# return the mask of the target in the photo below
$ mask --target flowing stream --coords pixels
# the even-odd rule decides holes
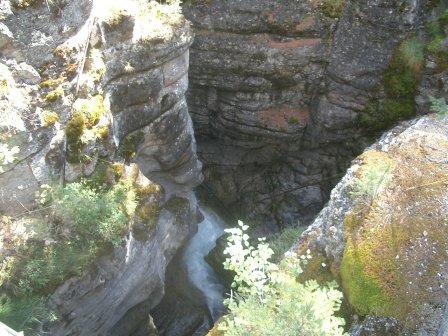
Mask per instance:
[[[186,268],[188,277],[192,285],[196,287],[204,295],[207,305],[207,307],[214,322],[220,317],[224,308],[223,303],[223,297],[225,289],[217,277],[213,270],[204,259],[207,254],[216,246],[216,241],[224,232],[225,225],[215,212],[207,208],[201,208],[201,211],[204,216],[204,220],[198,225],[198,232],[186,245],[182,255],[182,262]]]

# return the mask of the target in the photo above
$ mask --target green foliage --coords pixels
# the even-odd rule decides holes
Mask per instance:
[[[289,117],[287,121],[289,125],[299,125],[300,123],[299,119],[295,117]]]
[[[4,323],[15,330],[25,331],[25,335],[29,336],[32,335],[39,335],[29,327],[46,319],[53,319],[46,306],[46,299],[40,297],[32,296],[14,300],[7,298],[1,301],[0,302],[0,321]]]
[[[228,246],[225,252],[230,255],[224,264],[224,268],[235,271],[236,275],[232,286],[237,292],[225,301],[230,311],[229,315],[225,316],[218,326],[218,330],[229,336],[238,335],[281,335],[343,335],[342,327],[344,323],[343,319],[335,317],[334,313],[340,308],[342,293],[336,289],[334,283],[321,287],[314,281],[309,281],[303,284],[296,281],[296,276],[302,272],[301,265],[305,264],[310,255],[299,258],[294,254],[288,254],[279,266],[269,261],[273,252],[262,238],[256,249],[249,244],[249,236],[243,232],[249,228],[240,221],[239,228],[229,229]]]
[[[4,173],[4,166],[14,162],[16,160],[16,156],[20,151],[19,147],[15,146],[11,148],[9,148],[8,144],[2,143],[0,143],[0,173]]]
[[[236,273],[234,280],[231,287],[235,289],[242,295],[248,295],[246,294],[256,295],[261,302],[265,294],[269,293],[271,290],[269,278],[269,274],[278,268],[275,264],[268,261],[274,253],[267,243],[261,240],[256,249],[249,244],[249,236],[243,232],[249,228],[240,221],[238,221],[240,228],[227,229],[226,232],[231,233],[228,237],[228,245],[223,254],[229,254],[230,256],[224,263],[224,268],[232,271]]]
[[[408,67],[416,72],[420,71],[423,65],[424,59],[424,51],[425,45],[421,42],[415,37],[411,37],[402,42],[400,46],[400,52],[404,61]]]
[[[17,272],[14,276],[19,281],[12,285],[15,294],[20,298],[26,298],[29,296],[43,295],[45,296],[50,294],[66,279],[72,276],[79,276],[86,265],[92,261],[95,251],[94,247],[86,241],[75,240],[64,242],[66,244],[50,244],[46,246],[44,243],[34,243],[27,247],[21,247],[21,253],[29,257],[20,261],[15,265]]]
[[[362,201],[370,201],[377,195],[379,191],[383,188],[391,181],[392,177],[392,172],[391,174],[392,167],[390,163],[377,163],[375,164],[366,165],[364,168],[363,166],[362,175],[360,178],[356,179],[354,184],[353,189],[350,193],[352,197]]]
[[[448,107],[444,98],[436,98],[431,96],[429,97],[431,104],[430,111],[437,113],[440,120],[443,120],[448,117]]]
[[[51,237],[46,232],[44,239],[29,239],[15,247],[15,253],[0,261],[0,320],[17,329],[31,328],[36,319],[48,319],[49,313],[46,308],[47,297],[68,278],[82,275],[83,270],[101,254],[119,245],[128,230],[130,217],[134,215],[137,205],[137,194],[130,182],[121,181],[113,185],[104,182],[103,173],[93,181],[70,183],[64,188],[59,187],[53,188],[49,185],[43,185],[37,199],[40,204],[47,206],[52,201],[51,212],[47,218],[51,218]],[[39,223],[35,222],[32,228],[39,228]],[[48,226],[47,222],[42,226]]]
[[[340,17],[345,6],[345,0],[324,0],[322,3],[322,9],[325,15],[330,17],[332,18],[336,18]]]
[[[122,183],[116,184],[110,190],[104,191],[99,191],[88,188],[84,183],[71,183],[62,189],[56,190],[53,197],[55,208],[55,215],[66,223],[72,223],[71,232],[78,239],[86,240],[97,244],[106,243],[110,243],[116,246],[120,244],[123,235],[126,230],[128,222],[128,216],[133,214],[137,205],[135,193],[129,184]]]
[[[288,227],[281,231],[281,233],[276,238],[269,242],[269,244],[274,253],[273,254],[273,259],[276,261],[280,261],[284,254],[284,253],[288,251],[305,229],[304,227],[297,227],[299,228],[292,227]]]

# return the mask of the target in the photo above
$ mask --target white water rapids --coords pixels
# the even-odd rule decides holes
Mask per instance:
[[[215,273],[205,260],[205,256],[216,246],[216,240],[224,233],[225,223],[219,218],[217,214],[210,209],[201,207],[201,211],[204,216],[204,220],[198,226],[198,231],[194,237],[187,243],[182,256],[182,263],[185,265],[190,282],[200,291],[202,292],[205,298],[209,312],[214,322],[221,316],[224,308],[223,299],[225,288],[218,279]]]

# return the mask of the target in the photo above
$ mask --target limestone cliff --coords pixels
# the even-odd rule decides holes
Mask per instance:
[[[196,37],[191,49],[190,84],[188,100],[195,127],[200,157],[204,164],[205,186],[240,216],[245,216],[275,228],[276,226],[304,224],[311,220],[327,199],[329,190],[354,154],[360,151],[365,144],[363,137],[376,129],[386,127],[402,116],[388,116],[384,108],[384,77],[400,42],[415,30],[417,22],[421,17],[422,5],[414,1],[282,1],[281,5],[274,1],[211,1],[188,1],[184,7],[185,16],[193,22]]]
[[[151,327],[147,312],[163,297],[166,266],[176,252],[194,232],[200,216],[192,189],[202,181],[201,164],[197,157],[192,125],[185,99],[188,80],[188,50],[192,40],[192,32],[178,7],[135,1],[106,3],[102,1],[18,1],[1,2],[1,32],[1,113],[2,141],[8,150],[18,147],[13,159],[1,163],[0,181],[2,193],[1,210],[7,217],[2,217],[0,272],[8,302],[14,303],[11,279],[25,273],[28,266],[16,260],[16,249],[27,251],[33,248],[44,251],[57,249],[60,244],[68,246],[76,245],[79,237],[74,228],[75,218],[56,218],[51,202],[40,208],[35,192],[41,204],[48,201],[42,192],[56,176],[67,183],[80,180],[94,185],[93,189],[108,191],[118,179],[127,186],[127,198],[137,195],[135,213],[128,214],[129,224],[119,230],[123,236],[111,246],[97,251],[96,260],[63,284],[51,295],[50,307],[58,320],[40,325],[41,331],[57,335],[127,335],[140,332],[146,334]],[[66,274],[55,283],[44,285],[45,297],[63,278]],[[44,232],[36,232],[37,222],[41,218],[46,222]],[[22,238],[16,227],[23,229]],[[123,210],[118,202],[114,207]],[[33,296],[36,289],[30,288]]]
[[[448,242],[445,235],[448,216],[446,211],[448,171],[446,165],[446,153],[448,149],[448,127],[446,121],[437,120],[435,116],[429,116],[401,124],[390,131],[355,160],[345,176],[332,192],[329,203],[320,213],[314,222],[303,234],[294,249],[302,252],[309,248],[313,251],[313,258],[305,271],[307,277],[327,280],[332,278],[339,281],[353,313],[361,316],[370,315],[364,323],[354,328],[353,335],[372,335],[376,334],[399,335],[442,335],[446,330],[445,307],[448,301],[446,293],[447,279],[446,267]]]

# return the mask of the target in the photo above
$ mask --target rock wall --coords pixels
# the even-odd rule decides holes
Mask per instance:
[[[111,335],[148,334],[153,326],[148,319],[149,312],[161,299],[164,293],[165,269],[176,252],[195,231],[200,216],[192,189],[202,181],[201,164],[197,157],[192,124],[184,97],[188,84],[189,47],[192,41],[192,32],[188,24],[178,12],[164,15],[164,7],[153,18],[143,17],[160,5],[154,2],[142,9],[143,2],[130,1],[105,10],[103,1],[55,2],[35,1],[14,3],[13,8],[8,1],[0,6],[6,19],[1,27],[2,54],[0,61],[14,76],[6,95],[0,97],[6,109],[1,114],[0,125],[13,135],[6,139],[20,148],[18,160],[5,167],[7,171],[0,173],[0,182],[3,196],[0,208],[13,215],[36,207],[35,192],[41,184],[48,182],[51,174],[60,174],[63,167],[64,135],[72,132],[74,108],[78,102],[101,101],[101,117],[92,126],[82,125],[82,134],[73,142],[67,136],[65,179],[71,181],[91,174],[99,161],[121,163],[126,159],[137,163],[142,174],[162,186],[163,196],[158,210],[160,215],[154,227],[147,231],[145,239],[135,239],[131,230],[120,246],[96,261],[79,277],[70,279],[51,296],[50,307],[58,316],[58,320],[45,325],[44,329],[54,335]],[[11,69],[23,59],[34,66],[33,71],[13,73]],[[24,103],[16,108],[9,92],[13,90],[23,90]],[[44,127],[43,109],[56,111],[56,121]],[[161,19],[159,30],[145,26],[153,23]],[[36,75],[29,84],[24,75],[31,76],[35,71]],[[15,141],[18,130],[21,137]]]
[[[192,35],[187,22],[182,21],[182,25],[176,27],[171,37],[165,41],[155,38],[137,42],[134,35],[134,17],[124,14],[121,22],[113,26],[101,21],[97,34],[105,34],[92,39],[99,43],[104,42],[100,47],[105,57],[106,67],[102,82],[106,104],[110,109],[113,119],[113,137],[118,147],[137,134],[133,144],[136,150],[135,161],[144,175],[162,186],[166,203],[155,228],[146,242],[139,242],[129,237],[126,248],[115,251],[113,256],[95,262],[95,269],[85,277],[68,282],[53,295],[52,306],[65,317],[61,325],[53,331],[54,335],[127,335],[133,332],[149,333],[148,313],[161,299],[164,293],[165,269],[176,252],[195,231],[199,216],[196,199],[191,189],[202,181],[201,164],[197,158],[192,125],[185,99],[188,82],[188,50],[192,40]],[[145,305],[143,310],[131,310],[140,305]]]
[[[196,37],[191,49],[188,101],[196,132],[199,155],[204,164],[205,187],[239,215],[264,223],[274,229],[279,226],[304,224],[310,221],[327,199],[329,190],[354,154],[359,152],[364,145],[362,137],[366,132],[360,126],[361,113],[368,108],[372,97],[380,98],[383,77],[399,42],[414,29],[420,5],[413,1],[346,1],[343,7],[331,9],[327,2],[301,1],[283,1],[280,7],[276,1],[211,1],[188,1],[184,7],[184,14],[193,22]]]

